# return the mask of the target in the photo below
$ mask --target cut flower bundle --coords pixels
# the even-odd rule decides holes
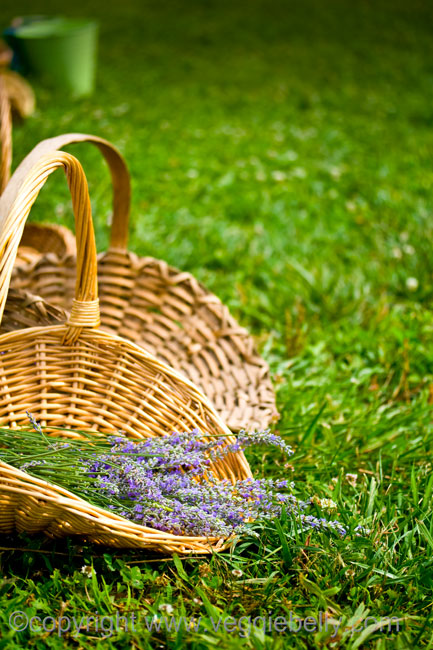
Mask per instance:
[[[228,443],[224,436],[205,437],[197,430],[133,442],[121,435],[101,438],[89,433],[83,433],[83,439],[54,438],[45,434],[39,424],[31,417],[33,429],[2,429],[1,460],[29,474],[66,489],[91,503],[139,524],[176,535],[201,536],[212,538],[226,538],[249,530],[252,523],[279,517],[284,509],[295,517],[301,528],[333,530],[342,535],[346,534],[345,528],[337,521],[330,521],[307,513],[314,502],[298,500],[292,493],[293,485],[286,480],[252,479],[239,480],[233,483],[227,480],[217,480],[212,473],[212,463],[228,454],[242,450],[251,445],[264,444],[277,446],[287,455],[292,455],[294,450],[279,437],[267,431],[254,433],[239,432],[234,443]]]

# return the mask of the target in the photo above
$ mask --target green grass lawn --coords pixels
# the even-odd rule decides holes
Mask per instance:
[[[281,418],[275,429],[296,448],[289,465],[275,451],[247,453],[256,474],[294,479],[298,497],[332,498],[338,506],[334,514],[352,530],[359,523],[372,532],[344,539],[319,533],[298,533],[290,519],[259,527],[260,537],[241,540],[233,550],[213,557],[180,559],[21,536],[1,539],[1,649],[40,648],[348,648],[432,648],[433,526],[432,508],[433,382],[433,71],[432,8],[420,0],[371,3],[315,0],[236,3],[199,0],[159,2],[79,0],[67,7],[69,15],[96,16],[101,26],[97,90],[90,99],[75,101],[35,84],[38,103],[36,115],[14,131],[14,164],[42,138],[69,131],[94,133],[112,140],[127,158],[134,183],[130,247],[139,254],[156,256],[193,273],[226,302],[239,321],[253,332],[273,374]],[[7,623],[13,610],[40,617],[139,616],[137,631],[97,631],[92,624],[80,634],[12,632]],[[83,144],[69,149],[81,159],[88,174],[99,248],[106,248],[111,195],[108,174],[96,151]],[[65,182],[59,172],[45,187],[32,213],[34,219],[56,219],[74,225]],[[340,629],[267,631],[248,623],[248,617],[318,617],[325,614],[340,622]],[[201,618],[201,629],[147,630],[146,621],[165,614]],[[4,26],[15,14],[36,12],[31,0],[3,0],[0,16]],[[397,617],[399,629],[375,626],[373,618]],[[37,10],[66,12],[62,2],[45,0]],[[238,627],[227,631],[217,618],[234,616]],[[96,572],[89,578],[80,570],[92,564]],[[345,474],[358,474],[355,483]]]

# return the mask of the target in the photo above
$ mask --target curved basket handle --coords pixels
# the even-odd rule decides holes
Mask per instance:
[[[8,183],[10,176],[12,160],[12,125],[11,108],[8,94],[2,74],[0,74],[0,195],[2,194]]]
[[[24,227],[32,206],[49,175],[59,167],[64,167],[71,195],[75,219],[77,246],[77,272],[75,294],[70,317],[66,324],[67,328],[63,342],[69,344],[76,341],[84,327],[97,327],[100,321],[97,282],[97,257],[90,202],[86,178],[81,165],[76,158],[65,152],[56,152],[42,156],[26,175],[18,189],[16,198],[11,208],[0,197],[0,323],[3,314],[14,264]]]
[[[96,136],[78,133],[69,133],[40,141],[22,161],[13,174],[1,198],[11,207],[17,196],[18,189],[29,171],[43,155],[57,151],[67,145],[80,142],[90,142],[99,148],[109,166],[113,189],[113,215],[110,238],[110,249],[118,249],[124,252],[127,248],[129,224],[130,202],[131,193],[129,172],[126,164],[120,153],[109,141]]]

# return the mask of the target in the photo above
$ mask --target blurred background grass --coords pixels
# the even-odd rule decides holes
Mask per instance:
[[[92,98],[77,102],[36,85],[38,114],[15,131],[15,163],[42,138],[70,130],[96,133],[112,140],[126,156],[134,182],[131,245],[138,253],[159,256],[200,276],[253,327],[282,329],[285,309],[294,302],[302,275],[292,262],[308,271],[308,280],[316,285],[317,295],[308,288],[310,308],[333,320],[353,311],[353,302],[386,293],[396,300],[430,299],[430,219],[433,83],[431,27],[432,10],[423,3],[371,3],[319,2],[255,2],[233,6],[228,2],[137,2],[107,3],[94,1],[68,5],[68,15],[96,17],[101,26],[97,90]],[[107,246],[106,220],[110,209],[110,190],[107,175],[97,154],[84,145],[80,154],[87,167],[100,247]],[[63,181],[51,182],[34,212],[34,218],[61,218],[72,224]],[[34,3],[3,1],[2,22],[5,26],[14,15],[35,12]],[[43,13],[64,13],[62,2],[43,2]],[[418,292],[407,294],[406,280],[414,275],[419,281]]]
[[[91,98],[78,101],[36,85],[38,114],[14,131],[14,164],[42,138],[73,130],[101,135],[113,141],[126,157],[134,183],[130,247],[142,255],[153,255],[194,273],[225,301],[242,323],[257,334],[268,358],[294,357],[325,340],[332,360],[355,354],[359,368],[375,366],[382,385],[395,363],[403,367],[403,340],[414,341],[409,382],[415,388],[430,382],[433,358],[425,337],[431,335],[430,319],[422,309],[432,302],[432,257],[433,45],[431,33],[433,9],[422,2],[347,3],[336,0],[326,3],[255,2],[233,6],[230,2],[138,2],[106,3],[96,0],[68,6],[68,15],[96,18],[101,26],[97,89]],[[106,248],[111,195],[107,171],[93,147],[82,145],[71,148],[83,162],[89,178],[99,249]],[[49,181],[32,214],[34,219],[57,219],[73,226],[66,184],[60,176]],[[4,1],[2,12],[4,26],[15,15],[35,12],[33,3]],[[62,2],[43,2],[44,13],[64,13]],[[387,381],[388,396],[396,389],[399,379]]]

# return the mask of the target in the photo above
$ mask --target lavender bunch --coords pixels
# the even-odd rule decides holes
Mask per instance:
[[[290,457],[294,451],[278,436],[267,431],[251,433],[241,431],[234,442],[228,442],[225,436],[206,437],[197,430],[134,442],[120,435],[101,440],[87,434],[87,440],[74,440],[54,439],[45,435],[38,423],[31,419],[34,432],[9,432],[10,446],[0,450],[1,459],[32,474],[62,486],[93,503],[140,524],[174,534],[213,537],[225,537],[248,530],[252,523],[279,517],[284,509],[298,521],[301,528],[336,530],[341,536],[347,533],[339,522],[316,517],[308,513],[312,503],[298,500],[291,491],[294,485],[286,480],[258,479],[246,479],[232,484],[229,480],[218,481],[212,474],[211,465],[216,461],[253,445],[264,444],[276,446]]]
[[[110,466],[110,457],[99,458],[89,466],[89,473],[96,478],[96,487],[103,496],[115,496],[121,508],[113,504],[109,507],[122,516],[159,530],[181,535],[202,535],[212,537],[223,537],[246,530],[250,522],[280,517],[283,508],[296,514],[303,527],[337,530],[342,535],[347,531],[337,522],[329,522],[304,513],[311,503],[297,500],[293,494],[279,491],[291,487],[287,480],[275,481],[271,479],[246,479],[232,484],[229,480],[217,481],[208,471],[212,462],[253,445],[264,444],[277,446],[288,455],[293,455],[293,449],[279,437],[267,431],[249,434],[242,430],[234,443],[227,444],[225,437],[215,437],[206,442],[198,429],[188,433],[176,433],[166,438],[152,438],[140,443],[132,442],[122,437],[110,437],[111,452],[124,454],[116,467]]]

